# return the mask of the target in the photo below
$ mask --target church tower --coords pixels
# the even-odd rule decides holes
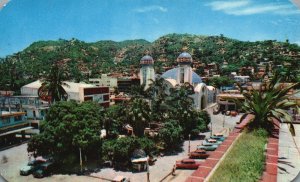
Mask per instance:
[[[177,59],[178,64],[177,79],[177,83],[180,84],[180,85],[185,83],[186,82],[192,84],[192,67],[191,69],[192,58],[190,54],[186,52],[184,52],[180,54]]]
[[[141,68],[140,71],[140,83],[141,85],[145,84],[145,89],[149,88],[149,85],[152,83],[151,80],[155,81],[155,74],[153,64],[154,66],[154,61],[152,57],[148,55],[147,55],[143,57],[142,58],[140,61]]]

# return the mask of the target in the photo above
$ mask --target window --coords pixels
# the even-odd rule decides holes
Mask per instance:
[[[180,71],[180,83],[184,83],[184,68],[181,68]]]
[[[15,116],[15,118],[14,116],[15,122],[19,122],[22,121],[22,116]]]
[[[143,75],[143,83],[145,84],[146,83],[146,79],[147,73],[146,69],[143,69],[142,73]]]
[[[10,118],[2,118],[2,124],[5,125],[10,123]]]

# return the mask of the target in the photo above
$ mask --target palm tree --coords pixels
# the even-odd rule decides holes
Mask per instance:
[[[141,84],[143,85],[132,85],[130,89],[130,96],[134,98],[145,98],[147,93],[144,91],[145,87],[145,84]]]
[[[242,104],[238,101],[241,105],[244,112],[245,110],[245,115],[253,114],[255,118],[253,120],[249,125],[250,129],[263,127],[268,131],[271,132],[275,124],[272,121],[273,117],[279,121],[286,121],[290,123],[290,129],[293,136],[295,132],[293,131],[292,118],[287,111],[289,109],[297,106],[295,102],[289,101],[289,97],[288,92],[299,85],[299,83],[292,84],[288,86],[283,88],[281,83],[279,84],[280,79],[276,75],[271,81],[262,83],[260,90],[246,91],[241,92],[245,98],[245,100]]]
[[[151,102],[151,108],[152,116],[153,120],[157,121],[161,121],[163,118],[163,116],[165,105],[164,105],[166,97],[167,97],[167,92],[168,87],[164,79],[165,78],[159,77],[156,79],[151,81],[150,87],[146,90],[146,95],[150,98]]]
[[[128,104],[127,118],[130,124],[132,125],[134,134],[139,137],[144,135],[144,129],[149,126],[148,125],[150,120],[150,118],[149,114],[150,108],[148,104],[144,99],[140,98],[134,98],[134,99],[130,101],[129,106]]]
[[[69,86],[64,82],[66,79],[66,74],[62,68],[59,67],[61,66],[57,63],[55,63],[51,68],[48,74],[44,79],[42,79],[43,82],[41,86],[38,91],[38,93],[39,97],[44,98],[48,98],[51,104],[52,103],[62,100],[67,100],[68,95],[67,94],[67,93],[63,87],[64,86]]]

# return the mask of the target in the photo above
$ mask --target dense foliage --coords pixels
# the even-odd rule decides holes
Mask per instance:
[[[51,65],[56,61],[63,61],[65,66],[68,70],[70,78],[77,82],[87,80],[88,77],[96,77],[103,73],[116,72],[129,73],[132,71],[136,72],[139,67],[139,61],[144,54],[149,50],[155,61],[155,68],[157,73],[161,73],[165,67],[178,65],[175,60],[181,52],[183,47],[188,47],[187,51],[191,53],[195,64],[200,62],[206,64],[214,62],[221,68],[224,61],[228,62],[228,66],[220,71],[225,75],[243,66],[255,65],[262,61],[273,61],[274,66],[287,63],[294,66],[286,68],[285,73],[296,71],[299,66],[299,58],[295,58],[289,53],[299,53],[300,47],[295,44],[291,44],[288,42],[279,42],[272,40],[253,42],[244,42],[227,38],[223,36],[203,36],[184,34],[170,34],[161,37],[152,43],[142,40],[136,40],[119,42],[109,41],[101,41],[93,43],[87,43],[76,39],[51,41],[40,41],[32,44],[21,52],[0,59],[0,90],[6,89],[10,90],[19,91],[20,87],[41,77],[41,74],[48,72]],[[199,68],[196,72],[201,73],[204,71]]]
[[[207,85],[210,85],[214,87],[219,89],[224,86],[228,86],[233,85],[234,82],[235,81],[225,76],[220,76],[222,77],[213,77],[208,80]]]
[[[119,165],[124,166],[129,163],[133,155],[133,152],[137,149],[141,149],[145,151],[147,155],[150,155],[150,153],[156,151],[156,147],[154,142],[151,140],[145,137],[138,138],[136,137],[123,137],[125,138],[121,138],[114,140],[106,140],[103,142],[102,149],[102,155],[103,160],[110,160]]]
[[[94,157],[98,157],[101,149],[94,146],[101,146],[100,131],[101,131],[103,118],[100,106],[92,102],[85,102],[80,104],[73,101],[66,102],[64,101],[61,102],[57,102],[53,105],[52,105],[47,114],[46,119],[41,127],[41,134],[33,136],[33,137],[28,144],[28,151],[33,152],[37,155],[49,155],[53,156],[63,163],[71,163],[75,161],[68,161],[65,157],[73,154],[79,156],[79,148],[81,148],[83,154]],[[73,160],[79,161],[78,157]]]
[[[123,125],[127,122],[126,111],[126,106],[121,104],[117,104],[119,105],[113,105],[105,109],[104,113],[105,117],[104,122],[104,128],[106,131],[107,137],[110,138],[114,138],[118,136],[119,134],[123,134],[122,129],[123,131]]]
[[[171,119],[171,120],[165,122],[164,124],[164,128],[162,128],[159,132],[159,136],[164,145],[163,147],[165,148],[174,149],[180,145],[182,140],[183,140],[183,135],[182,137],[183,130],[178,121],[174,120]]]

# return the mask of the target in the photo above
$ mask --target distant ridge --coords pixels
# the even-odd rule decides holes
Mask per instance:
[[[68,40],[58,39],[60,40],[39,41],[33,43],[22,51],[4,58],[0,59],[0,74],[5,76],[0,78],[0,88],[9,87],[17,90],[21,85],[37,79],[44,73],[48,71],[50,66],[54,61],[63,60],[71,78],[78,80],[86,79],[81,73],[89,73],[91,77],[96,77],[103,73],[108,73],[117,72],[126,73],[137,72],[140,58],[148,52],[155,59],[155,68],[158,73],[163,72],[165,67],[171,67],[177,65],[176,60],[177,56],[181,53],[185,46],[188,52],[193,56],[194,64],[205,63],[205,64],[215,62],[220,66],[226,61],[230,70],[235,70],[242,66],[250,66],[262,61],[273,61],[274,64],[281,64],[286,61],[293,65],[298,64],[295,60],[295,54],[299,54],[300,48],[297,44],[290,44],[288,41],[284,42],[280,42],[273,40],[251,42],[247,41],[241,41],[229,38],[222,35],[218,36],[207,36],[188,34],[167,34],[152,42],[147,41],[143,39],[131,40],[127,40],[118,42],[106,40],[88,43],[75,39]],[[7,70],[13,70],[12,76],[14,73],[18,83],[10,83],[11,79],[7,73]],[[199,70],[194,71],[199,72]]]

